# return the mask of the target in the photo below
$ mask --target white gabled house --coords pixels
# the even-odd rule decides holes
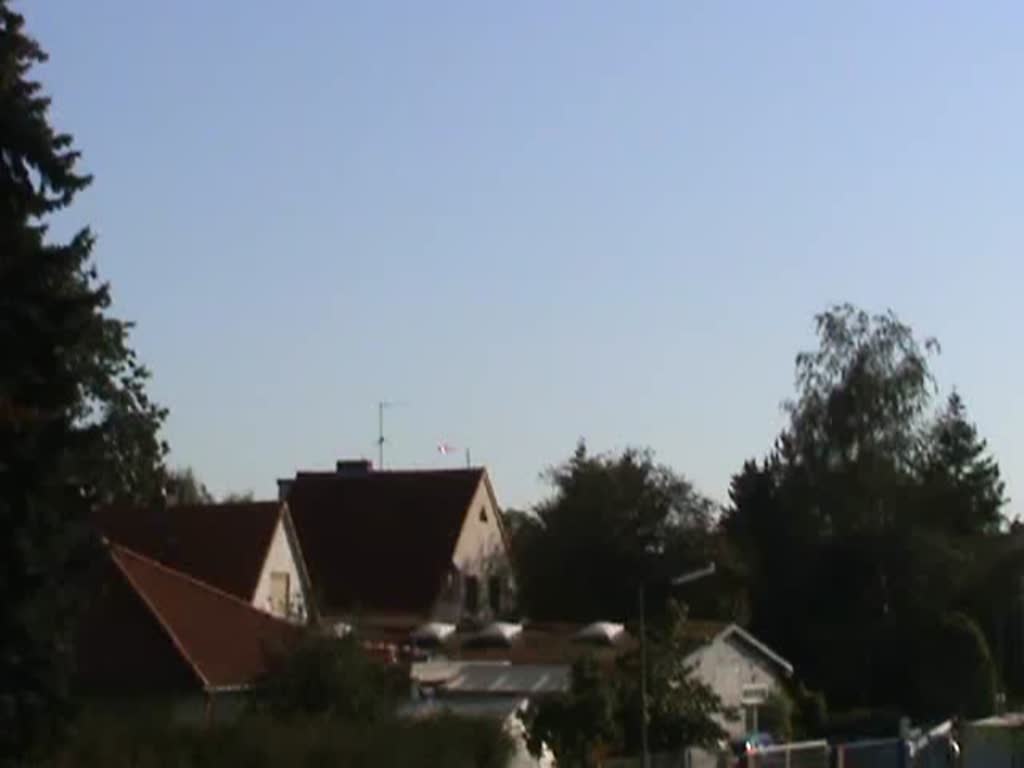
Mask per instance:
[[[398,621],[414,626],[427,622],[460,624],[468,620],[485,621],[503,614],[513,605],[515,590],[501,514],[487,471],[481,468],[444,470],[376,471],[365,461],[341,461],[334,472],[299,472],[294,478],[279,481],[281,498],[287,500],[297,537],[317,600],[318,615],[328,622]]]
[[[783,690],[784,681],[793,675],[793,666],[737,624],[720,624],[708,622],[695,622],[692,627],[700,645],[686,657],[687,664],[691,666],[695,677],[709,686],[720,698],[724,706],[735,711],[740,717],[734,720],[722,719],[721,724],[731,737],[737,737],[758,730],[758,718],[761,707],[772,694]]]
[[[268,611],[274,615],[303,622],[308,618],[311,605],[309,594],[309,580],[287,504],[282,502],[279,506],[280,511],[252,598],[252,605]]]
[[[287,504],[273,501],[171,506],[162,509],[123,507],[102,508],[95,513],[94,522],[99,532],[107,541],[133,551],[246,602],[258,609],[296,623],[305,623],[310,613],[309,584],[303,559]]]

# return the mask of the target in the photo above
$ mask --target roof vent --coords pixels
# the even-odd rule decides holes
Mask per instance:
[[[487,644],[510,645],[514,639],[521,635],[522,631],[522,624],[505,622],[493,622],[485,627],[473,637],[474,644]]]
[[[413,642],[427,644],[439,644],[444,642],[454,633],[456,629],[455,625],[441,622],[429,622],[418,627],[410,634],[410,638]]]
[[[336,475],[348,477],[367,475],[372,471],[372,464],[370,460],[366,459],[358,459],[354,460],[338,460],[336,463]]]
[[[591,642],[612,645],[624,634],[624,625],[617,623],[599,621],[590,624],[582,628],[574,637],[575,640],[586,642]]]

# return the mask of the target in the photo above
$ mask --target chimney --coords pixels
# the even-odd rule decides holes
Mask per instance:
[[[370,474],[372,470],[372,462],[367,459],[358,459],[356,460],[338,460],[336,463],[336,473],[338,476],[351,477],[356,477]]]
[[[278,501],[286,501],[290,493],[295,479],[288,478],[286,479],[277,479],[278,493]]]

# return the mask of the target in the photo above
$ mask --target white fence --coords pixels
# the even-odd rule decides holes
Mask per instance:
[[[732,768],[737,765],[746,768],[830,768],[830,751],[826,741],[819,740],[764,747],[738,758],[727,751],[710,751],[697,748],[690,748],[675,754],[651,754],[651,768]],[[604,768],[641,768],[641,761],[638,756],[612,758],[603,763]]]
[[[816,741],[798,742],[760,748],[753,752],[746,755],[744,764],[750,768],[830,768],[830,751],[827,742],[823,740]]]
[[[960,748],[954,737],[954,730],[952,721],[945,721],[926,732],[913,741],[912,746],[911,762],[914,768],[950,768],[959,764]]]
[[[893,738],[888,739],[873,739],[839,744],[834,747],[835,755],[835,768],[903,768],[906,762],[905,756],[907,752],[904,740]]]
[[[951,723],[947,722],[926,732],[918,731],[906,738],[871,739],[830,745],[824,740],[791,743],[760,748],[739,758],[727,753],[716,753],[693,749],[674,755],[652,755],[651,768],[796,768],[950,768],[957,765],[957,757],[952,745]],[[611,759],[605,763],[606,768],[640,768],[639,757]]]

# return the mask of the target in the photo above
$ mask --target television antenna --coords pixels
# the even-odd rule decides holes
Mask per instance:
[[[382,470],[384,467],[384,446],[387,441],[384,431],[384,413],[386,409],[406,405],[404,402],[390,401],[378,401],[378,436],[377,440],[378,450],[378,469]]]

